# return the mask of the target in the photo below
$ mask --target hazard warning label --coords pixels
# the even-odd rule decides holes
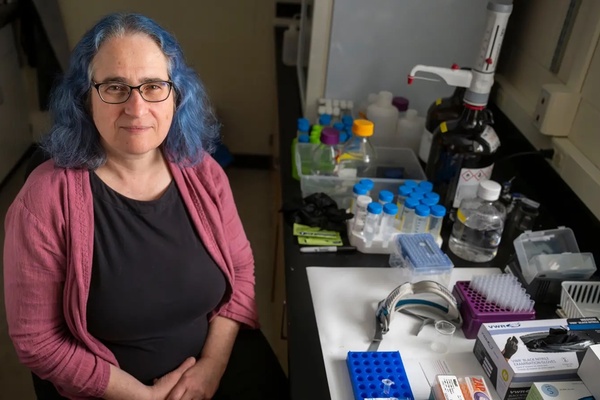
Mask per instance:
[[[490,179],[493,168],[493,164],[487,167],[479,169],[467,169],[465,168],[461,169],[460,175],[453,204],[453,207],[459,207],[461,201],[466,198],[475,198],[477,193],[477,188],[480,181],[486,180]]]

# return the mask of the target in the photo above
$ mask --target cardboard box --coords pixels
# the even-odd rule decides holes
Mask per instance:
[[[596,344],[588,348],[585,354],[584,358],[578,371],[578,375],[591,393],[596,399],[600,399],[600,373],[599,375],[600,367],[600,344]]]
[[[586,387],[583,382],[580,381],[576,382],[537,382],[533,384],[527,397],[526,400],[554,400],[558,399],[563,400],[577,400],[586,398],[591,396],[590,392]]]
[[[500,398],[504,400],[525,400],[531,386],[535,382],[579,380],[577,373],[584,351],[556,351],[540,340],[551,333],[559,335],[563,332],[573,337],[583,337],[589,342],[595,342],[589,339],[585,325],[580,320],[552,319],[550,320],[539,320],[482,324],[478,334],[474,349],[475,355],[495,387]]]

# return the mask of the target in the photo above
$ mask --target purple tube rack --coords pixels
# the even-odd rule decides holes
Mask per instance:
[[[503,322],[529,320],[535,319],[535,311],[527,311],[515,312],[499,307],[492,303],[487,302],[485,297],[470,287],[470,281],[457,281],[452,292],[457,301],[463,320],[462,330],[466,338],[471,339],[476,338],[480,327],[482,323]]]

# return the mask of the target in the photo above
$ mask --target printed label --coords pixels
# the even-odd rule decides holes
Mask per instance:
[[[477,195],[477,188],[480,181],[486,180],[490,179],[493,168],[493,164],[487,167],[479,169],[467,169],[465,168],[461,169],[459,179],[453,204],[453,207],[459,207],[461,201],[466,198],[475,198]]]
[[[443,133],[447,132],[448,130],[448,128],[446,122],[442,122],[439,126],[440,131]]]
[[[481,137],[489,146],[492,153],[493,153],[497,150],[500,145],[500,141],[495,131],[492,127],[488,125],[486,127],[481,135]]]
[[[439,106],[442,102],[442,98],[437,98],[435,102],[436,106]]]

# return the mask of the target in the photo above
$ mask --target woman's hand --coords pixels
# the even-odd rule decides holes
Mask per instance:
[[[196,361],[194,357],[189,357],[176,369],[156,380],[150,388],[151,398],[153,400],[165,400],[174,387],[176,386],[185,372],[195,365]]]
[[[212,398],[218,388],[222,376],[227,366],[220,361],[209,357],[202,357],[197,361],[195,365],[184,372],[179,381],[172,390],[166,400],[207,400]]]

